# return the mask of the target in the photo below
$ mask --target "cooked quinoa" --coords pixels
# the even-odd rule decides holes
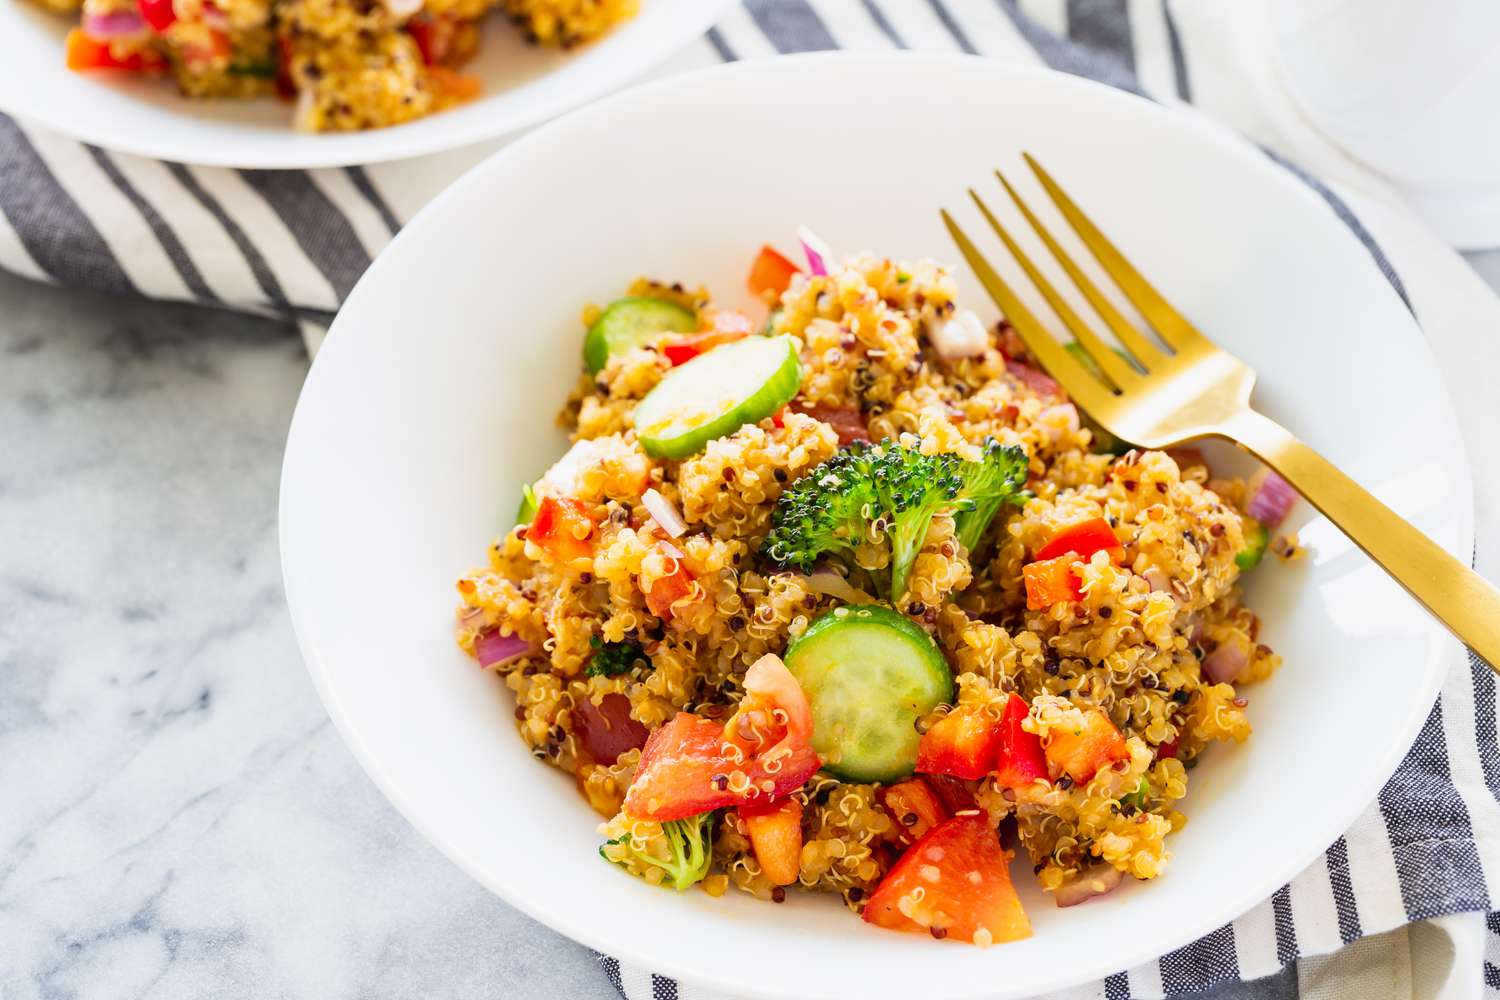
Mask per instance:
[[[308,131],[351,131],[385,127],[419,118],[477,96],[480,82],[457,71],[478,50],[480,19],[497,6],[534,43],[569,48],[587,42],[636,12],[638,0],[36,0],[48,10],[80,18],[68,39],[67,62],[73,70],[118,69],[172,76],[187,96],[251,98],[278,95],[293,103],[295,127]]]
[[[895,804],[940,799],[937,817],[982,815],[1004,845],[1025,853],[1044,890],[1067,890],[1104,872],[1149,880],[1169,868],[1168,835],[1182,828],[1189,773],[1212,742],[1242,742],[1251,734],[1246,701],[1233,684],[1212,682],[1205,661],[1231,662],[1238,686],[1269,677],[1281,659],[1258,640],[1259,619],[1241,603],[1237,557],[1247,545],[1246,490],[1238,480],[1214,480],[1197,452],[1105,451],[1064,392],[1036,368],[1003,322],[968,356],[945,361],[933,333],[961,313],[954,274],[933,261],[901,262],[864,253],[820,276],[797,272],[780,296],[768,296],[770,319],[740,324],[793,343],[802,373],[789,406],[717,436],[681,459],[652,457],[633,421],[637,406],[677,367],[693,334],[668,333],[613,352],[600,370],[583,374],[561,413],[575,450],[533,489],[543,505],[566,503],[578,514],[561,550],[532,511],[492,543],[486,565],[459,580],[458,643],[483,661],[497,642],[506,654],[489,665],[517,695],[516,730],[535,756],[570,773],[602,818],[603,857],[658,885],[696,882],[713,896],[732,888],[779,903],[788,890],[833,893],[859,913],[929,824],[926,811]],[[790,882],[771,879],[752,842],[753,808],[719,807],[709,821],[710,846],[692,875],[682,875],[674,824],[621,809],[642,760],[641,743],[665,726],[730,722],[724,738],[744,727],[748,668],[769,655],[798,670],[791,647],[824,617],[843,608],[879,607],[929,638],[952,675],[952,695],[915,720],[916,732],[930,734],[952,715],[997,727],[1013,703],[1025,715],[1016,731],[1046,751],[1047,773],[1017,782],[996,769],[980,778],[931,775],[882,782],[850,780],[823,769],[791,791],[766,792],[800,817],[800,849]],[[827,475],[835,456],[862,448],[975,462],[996,445],[1020,456],[1025,491],[1001,509],[972,551],[964,544],[962,507],[939,509],[926,524],[901,593],[880,593],[894,556],[879,531],[853,541],[833,570],[777,563],[766,549],[785,492]],[[1039,607],[1028,583],[1040,551],[1081,524],[1106,525],[1105,548],[1064,558],[1074,595]],[[706,292],[642,279],[626,290],[627,299],[670,301],[710,332],[727,323]],[[1074,779],[1063,748],[1092,727],[1108,735],[1109,758]],[[941,938],[962,922],[925,912],[919,890],[901,897],[898,917]],[[748,720],[790,734],[796,723],[780,709]],[[739,777],[732,768],[705,780],[720,790]],[[558,29],[532,11],[531,27],[544,38]],[[600,729],[609,729],[630,747],[600,746]],[[601,308],[584,309],[585,327],[600,323]],[[562,12],[596,11],[591,4],[561,4]],[[970,940],[997,940],[982,928]]]

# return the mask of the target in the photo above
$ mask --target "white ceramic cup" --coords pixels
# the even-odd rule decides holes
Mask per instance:
[[[1356,159],[1384,175],[1428,222],[1452,244],[1465,249],[1500,246],[1500,0],[1273,0],[1273,41],[1279,70],[1290,93],[1312,125]]]

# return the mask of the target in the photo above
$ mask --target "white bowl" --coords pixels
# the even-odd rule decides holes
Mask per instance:
[[[1424,721],[1453,648],[1445,634],[1339,534],[1302,504],[1291,523],[1315,549],[1310,560],[1258,569],[1248,590],[1286,667],[1249,693],[1256,734],[1246,745],[1215,747],[1195,772],[1170,872],[1075,909],[1056,910],[1016,868],[1036,931],[1031,939],[985,950],[869,928],[828,897],[793,894],[786,905],[658,890],[599,861],[594,816],[563,775],[531,759],[515,734],[510,693],[453,646],[454,581],[508,525],[520,489],[564,447],[552,418],[579,371],[581,303],[606,301],[639,274],[707,284],[729,302],[744,301],[744,271],[762,241],[789,245],[802,222],[839,248],[956,259],[935,210],[945,204],[980,231],[963,191],[1003,164],[1032,191],[1018,152],[1033,151],[1188,316],[1263,374],[1257,401],[1456,552],[1466,553],[1473,533],[1469,481],[1454,421],[1420,330],[1362,247],[1319,198],[1249,146],[1183,115],[1072,77],[957,57],[823,55],[738,65],[658,82],[594,105],[532,134],[474,170],[411,222],[355,289],[311,371],[294,419],[284,468],[281,520],[286,589],[305,658],[329,712],[370,775],[413,824],[482,884],[554,928],[619,958],[726,991],[776,997],[1012,997],[1058,989],[1138,964],[1217,928],[1271,894],[1328,846],[1375,795]],[[993,317],[977,286],[964,274],[968,302]]]
[[[251,168],[303,168],[373,163],[455,148],[519,131],[629,82],[708,29],[734,0],[641,0],[640,13],[592,43],[567,52],[526,43],[520,31],[498,13],[485,18],[480,52],[464,70],[481,78],[484,92],[478,99],[448,111],[392,128],[345,134],[307,134],[293,130],[291,106],[272,98],[249,101],[188,99],[180,95],[171,80],[114,72],[79,74],[65,67],[63,39],[76,20],[48,13],[27,0],[0,2],[0,110],[29,119],[50,129],[113,150],[184,163]]]

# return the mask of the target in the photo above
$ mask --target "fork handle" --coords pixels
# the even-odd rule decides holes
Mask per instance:
[[[1341,530],[1481,658],[1500,674],[1500,590],[1454,557],[1279,424],[1248,409],[1222,429],[1225,435],[1248,449],[1279,474]]]

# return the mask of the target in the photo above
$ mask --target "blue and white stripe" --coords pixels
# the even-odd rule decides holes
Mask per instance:
[[[163,163],[89,147],[0,116],[0,266],[37,280],[263,313],[300,327],[311,345],[368,264],[408,217],[487,150],[468,150],[391,164],[300,172],[243,171]],[[1268,976],[1302,956],[1325,954],[1352,940],[1418,920],[1460,912],[1486,912],[1484,987],[1500,995],[1500,916],[1491,886],[1500,886],[1500,768],[1494,676],[1478,660],[1452,672],[1417,741],[1377,800],[1319,860],[1255,909],[1184,948],[1067,993],[1104,1000],[1184,995],[1223,981]],[[963,52],[1042,65],[1104,81],[1168,104],[1189,103],[1256,136],[1243,83],[1229,68],[1234,56],[1215,0],[748,0],[664,69],[664,73],[725,61],[832,48]],[[708,1000],[703,991],[601,955],[602,971],[627,1000]],[[1400,280],[1353,214],[1313,178],[1300,174],[1360,237],[1399,292]]]

